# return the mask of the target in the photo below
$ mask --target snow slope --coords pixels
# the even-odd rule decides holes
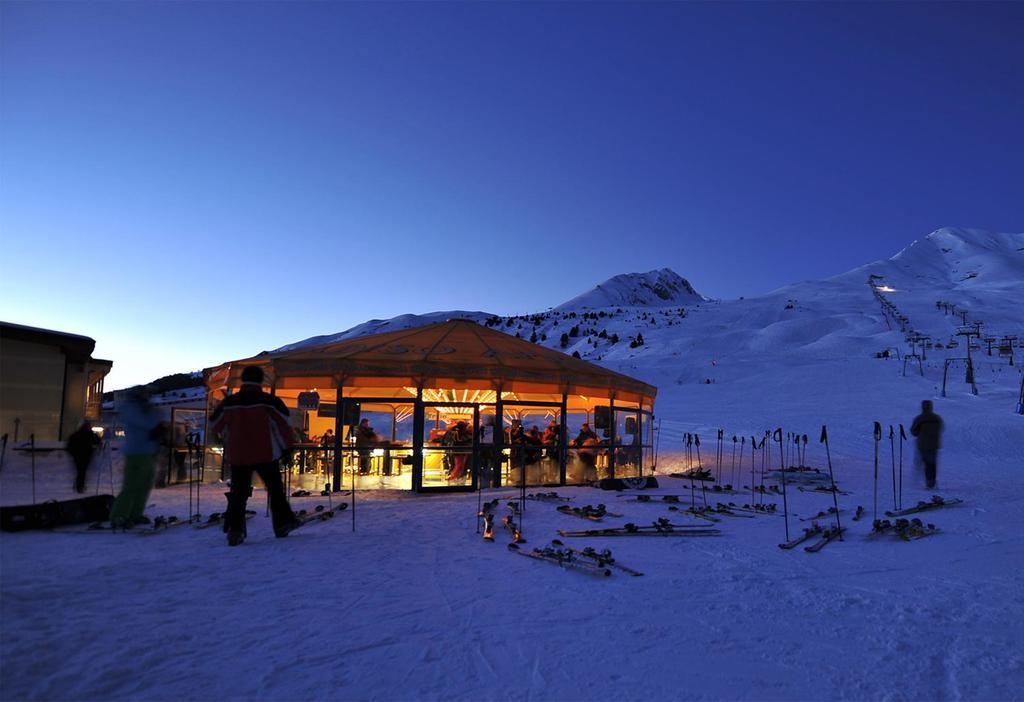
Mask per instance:
[[[579,327],[566,350],[657,384],[661,473],[685,466],[684,432],[703,436],[703,459],[725,483],[750,484],[750,438],[775,428],[809,436],[808,463],[827,466],[817,432],[827,423],[836,479],[851,495],[838,498],[848,537],[816,554],[775,548],[786,537],[783,517],[723,518],[720,538],[582,539],[579,544],[613,549],[618,559],[647,575],[598,580],[506,553],[504,533],[488,545],[475,532],[476,495],[361,494],[354,533],[347,515],[276,540],[262,512],[250,525],[250,538],[240,549],[226,549],[222,533],[181,528],[156,536],[25,533],[0,535],[0,699],[596,699],[761,699],[1012,700],[1024,686],[1024,595],[1022,514],[1024,510],[1024,417],[1012,413],[1021,379],[1021,349],[1015,348],[1016,363],[975,350],[979,394],[974,396],[958,370],[941,398],[943,362],[965,350],[944,348],[961,321],[936,307],[936,300],[953,301],[995,334],[1024,333],[1024,235],[944,229],[893,256],[827,280],[801,282],[756,298],[653,307],[568,308],[497,321],[481,312],[478,319],[558,348],[560,335]],[[876,491],[872,421],[883,423],[877,495],[880,510],[893,506],[888,426],[909,425],[922,399],[933,399],[946,424],[937,491],[966,503],[924,515],[941,533],[912,543],[868,536]],[[882,286],[913,328],[944,344],[928,351],[921,375],[895,358],[875,358],[882,349],[909,350],[906,335],[885,316],[872,288]],[[609,525],[685,516],[588,488],[567,488],[576,505],[603,502],[624,515]],[[555,512],[552,505],[528,503],[524,527],[530,546],[545,544],[560,529],[594,526]],[[29,499],[30,466],[26,456],[9,453],[0,478],[0,499],[7,505]],[[36,465],[41,497],[67,497],[72,477],[66,457],[54,455]],[[831,504],[831,496],[789,490],[790,532]],[[150,513],[186,513],[187,487],[154,491]],[[929,497],[906,444],[904,504]],[[223,486],[205,486],[203,512],[221,508]],[[661,493],[686,493],[689,484],[663,475]],[[726,437],[723,466],[714,460],[716,430]],[[868,508],[867,520],[848,520],[857,504]],[[778,465],[778,444],[769,444],[771,465]],[[294,498],[295,508],[325,500]],[[746,493],[717,499],[750,502]]]

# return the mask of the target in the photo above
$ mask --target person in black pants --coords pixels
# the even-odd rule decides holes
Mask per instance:
[[[94,453],[101,441],[94,431],[90,422],[86,419],[78,429],[68,437],[66,448],[74,462],[76,471],[75,490],[80,494],[85,492],[86,475]]]
[[[276,537],[284,537],[300,523],[290,508],[280,475],[279,462],[295,443],[294,434],[288,422],[289,412],[280,399],[262,390],[263,372],[259,367],[251,366],[243,370],[241,391],[227,397],[214,411],[210,419],[213,431],[222,436],[224,443],[224,459],[231,466],[231,484],[225,518],[229,546],[241,545],[246,535],[245,509],[251,490],[252,474],[258,474],[268,490],[274,530]]]
[[[917,438],[917,448],[925,469],[926,484],[928,489],[936,488],[937,474],[937,454],[941,444],[941,435],[944,429],[942,418],[933,411],[933,403],[929,400],[923,400],[922,405],[922,413],[915,418],[911,426],[911,434]]]

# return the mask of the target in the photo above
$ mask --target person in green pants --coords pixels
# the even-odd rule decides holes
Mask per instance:
[[[155,466],[155,456],[158,449],[162,426],[159,417],[150,404],[148,390],[142,386],[127,391],[123,407],[119,408],[119,419],[125,431],[125,440],[122,447],[124,458],[124,476],[121,490],[113,504],[111,512],[111,523],[113,527],[129,528],[137,524],[150,523],[144,514],[147,501],[154,482]]]

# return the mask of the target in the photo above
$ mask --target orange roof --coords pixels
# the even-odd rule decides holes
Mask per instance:
[[[286,385],[289,378],[303,379],[302,384],[326,386],[339,383],[378,386],[402,384],[419,385],[477,384],[519,392],[567,392],[584,394],[597,390],[651,399],[656,395],[656,388],[628,376],[610,371],[600,366],[463,319],[456,319],[414,328],[365,336],[280,352],[271,352],[229,363],[207,370],[207,382],[211,387],[224,385],[238,377],[245,366],[261,366],[268,377]]]

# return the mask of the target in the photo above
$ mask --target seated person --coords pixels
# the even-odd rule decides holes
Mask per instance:
[[[583,446],[588,439],[593,439],[594,441],[599,443],[600,440],[596,433],[591,429],[588,422],[584,422],[577,437],[572,441],[571,445],[575,447]]]
[[[585,439],[579,447],[577,453],[580,461],[584,467],[584,480],[596,480],[597,476],[597,458],[599,451],[597,447],[600,443],[596,436]]]
[[[359,475],[366,475],[370,473],[372,457],[372,446],[379,442],[379,438],[377,434],[370,424],[368,418],[362,418],[355,430],[355,443],[359,456]]]
[[[533,447],[538,447],[542,445],[542,437],[538,427],[535,424],[531,429],[524,434],[524,444]],[[527,463],[534,463],[541,459],[541,450],[536,448],[528,448],[526,451],[526,459]]]
[[[450,427],[442,441],[444,445],[452,447],[450,451],[452,458],[451,463],[452,467],[447,476],[447,480],[461,480],[464,476],[466,466],[471,450],[467,450],[467,446],[471,447],[473,442],[472,434],[465,421],[461,420]]]
[[[545,452],[546,457],[553,459],[558,459],[558,449],[560,433],[558,423],[552,420],[548,425],[543,434],[541,440],[543,445],[548,447]]]

